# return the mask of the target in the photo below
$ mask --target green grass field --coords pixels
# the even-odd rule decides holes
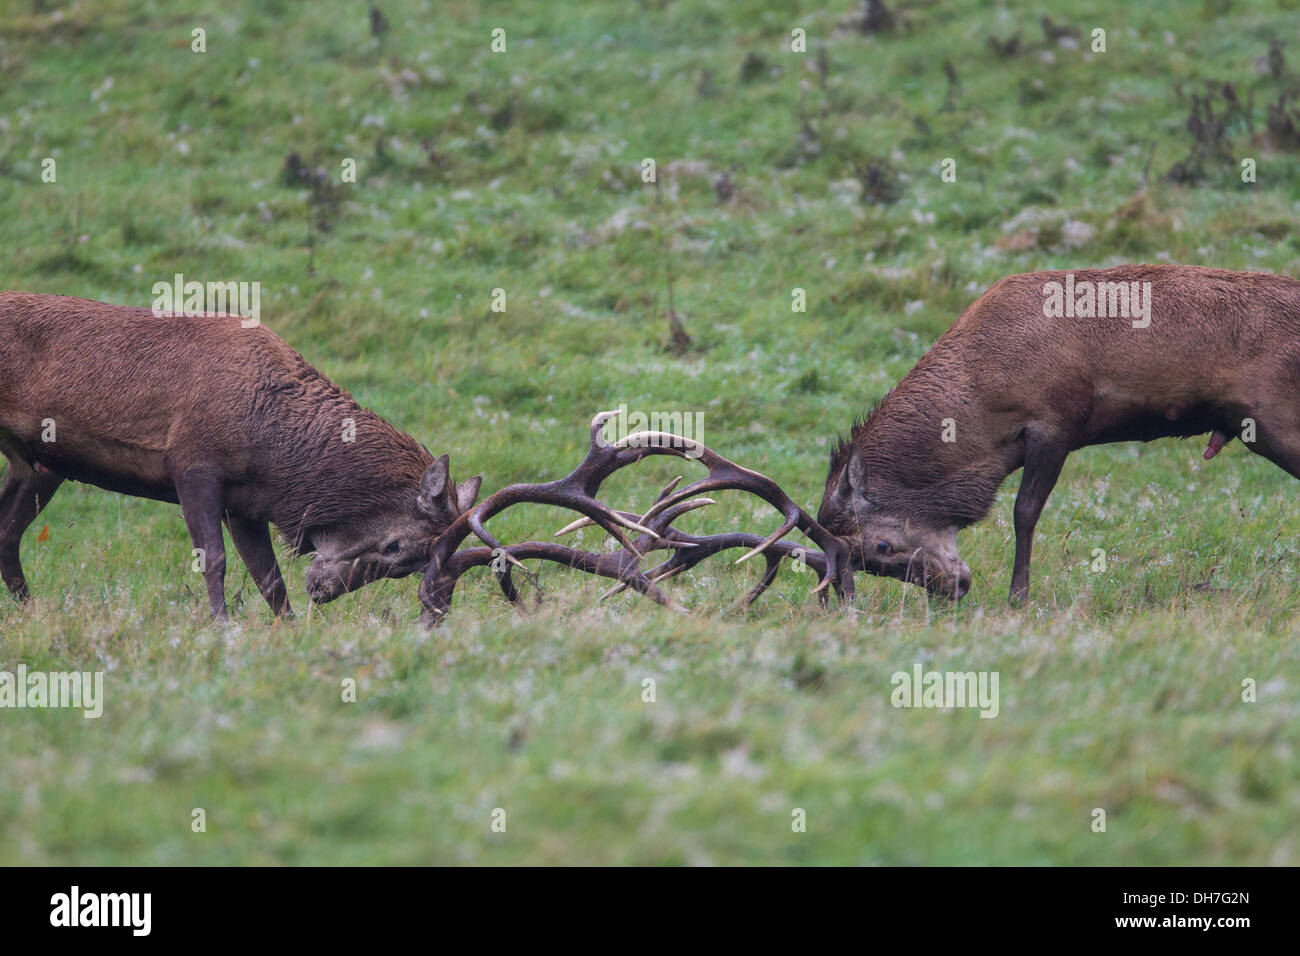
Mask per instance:
[[[149,306],[153,284],[173,277],[261,282],[263,321],[364,403],[493,488],[562,476],[582,457],[590,415],[607,408],[701,412],[710,446],[774,477],[811,511],[819,503],[830,442],[892,385],[977,295],[1004,274],[1160,260],[1300,275],[1300,3],[1295,0],[1050,4],[1082,37],[1045,40],[1041,4],[892,0],[893,29],[868,36],[851,19],[853,0],[815,6],[746,0],[540,3],[380,0],[388,30],[374,37],[363,3],[223,2],[189,13],[149,0],[0,0],[0,286]],[[281,557],[299,619],[276,625],[232,551],[232,625],[213,626],[179,508],[66,484],[23,542],[32,604],[0,598],[0,669],[106,671],[103,718],[54,709],[0,711],[0,864],[742,864],[1292,864],[1300,862],[1300,729],[1296,481],[1236,443],[1207,463],[1199,440],[1093,448],[1072,457],[1038,528],[1031,607],[1009,608],[1012,477],[989,518],[960,537],[976,586],[959,606],[929,605],[922,590],[859,576],[856,614],[817,606],[810,575],[784,572],[749,612],[732,609],[761,569],[719,557],[669,586],[687,616],[624,595],[599,603],[608,583],[543,566],[544,608],[526,617],[506,605],[485,571],[465,577],[445,626],[420,630],[415,578],[378,584],[309,613],[300,562]],[[891,674],[924,668],[1000,673],[1000,714],[891,707]],[[772,529],[780,518],[748,496],[726,497],[681,522],[686,530]],[[683,465],[653,458],[608,484],[610,504],[640,507]],[[571,515],[526,506],[493,523],[505,541],[545,539]],[[295,152],[325,185],[286,184],[286,159]],[[670,334],[669,280],[688,343]],[[643,159],[655,159],[659,189],[641,181]],[[1106,29],[1106,53],[1089,53],[1093,28]],[[807,31],[807,53],[790,52],[792,29]]]

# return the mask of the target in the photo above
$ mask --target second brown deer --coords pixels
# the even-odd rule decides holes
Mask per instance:
[[[970,589],[971,573],[957,554],[956,533],[986,516],[1005,477],[1024,468],[1014,508],[1015,554],[1009,597],[1015,602],[1028,598],[1032,535],[1069,452],[1095,444],[1210,434],[1207,459],[1238,433],[1247,448],[1300,478],[1300,282],[1283,276],[1188,266],[1135,265],[1105,269],[1019,274],[1002,280],[982,295],[833,451],[817,521],[849,546],[851,569],[898,578],[960,599]]]

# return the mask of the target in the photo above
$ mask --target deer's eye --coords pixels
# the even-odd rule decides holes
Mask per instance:
[[[886,555],[890,553],[892,549],[889,543],[885,541],[878,541],[876,547],[877,554]]]
[[[396,554],[400,549],[401,545],[399,540],[392,540],[383,549],[383,554],[388,555]]]

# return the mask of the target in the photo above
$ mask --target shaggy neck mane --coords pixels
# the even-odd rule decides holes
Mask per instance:
[[[281,496],[272,504],[272,520],[289,544],[299,551],[312,550],[311,533],[359,524],[376,514],[413,510],[423,472],[432,464],[432,455],[415,440],[370,411],[362,408],[348,392],[331,382],[295,352],[293,369],[263,379],[255,389],[249,414],[248,431],[258,441],[277,448],[268,482]],[[345,422],[355,422],[355,441],[344,441]]]
[[[934,359],[933,348],[896,387],[888,392],[866,416],[856,420],[847,438],[838,438],[832,448],[827,481],[830,488],[847,465],[851,445],[862,448],[867,466],[867,499],[874,508],[908,519],[940,526],[964,527],[980,520],[989,512],[1005,474],[996,461],[969,446],[975,432],[969,425],[959,431],[955,442],[942,442],[944,409],[959,407],[963,376]]]

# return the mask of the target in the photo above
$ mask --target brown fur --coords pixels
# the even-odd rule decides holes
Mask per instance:
[[[218,499],[221,517],[235,516],[250,533],[260,524],[275,523],[298,552],[314,550],[316,537],[326,534],[345,539],[375,522],[375,515],[414,514],[421,482],[434,460],[417,441],[357,404],[265,326],[242,328],[239,317],[219,315],[156,317],[150,310],[115,306],[79,298],[0,292],[0,449],[10,460],[9,482],[0,494],[0,567],[11,590],[23,597],[26,590],[17,561],[21,500],[31,492],[14,485],[52,477],[88,482],[110,490],[182,504],[188,521],[193,520],[184,496]],[[56,441],[42,442],[43,420],[55,421]],[[345,419],[355,421],[355,443],[342,441]],[[224,600],[213,599],[214,614],[224,611]]]
[[[1256,421],[1256,439],[1248,447],[1300,478],[1300,281],[1274,275],[1174,265],[1136,265],[1097,270],[1073,270],[1076,282],[1151,282],[1151,324],[1137,329],[1125,318],[1050,318],[1044,314],[1044,283],[1065,281],[1065,272],[1040,272],[1007,277],[981,296],[833,452],[820,521],[836,534],[855,536],[877,516],[888,516],[915,527],[962,528],[986,515],[1004,478],[1020,467],[1026,468],[1016,506],[1017,557],[1012,586],[1013,599],[1027,594],[1030,544],[1034,525],[1069,451],[1094,444],[1216,432],[1228,436],[1242,433],[1244,418]],[[852,500],[841,497],[848,463],[855,454],[865,463],[866,487]],[[942,420],[955,420],[956,442],[942,442]]]

